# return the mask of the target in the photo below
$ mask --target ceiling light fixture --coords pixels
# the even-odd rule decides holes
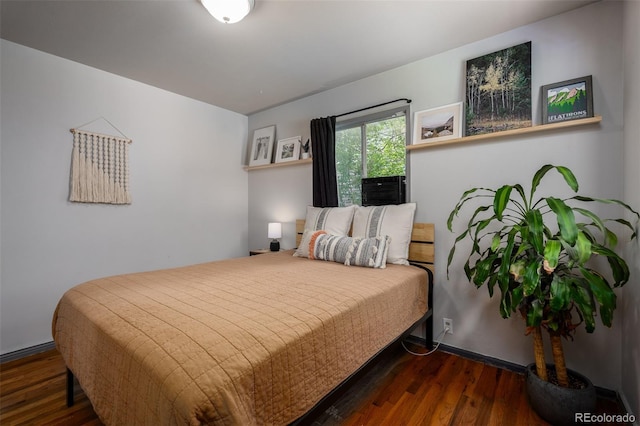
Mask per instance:
[[[212,16],[219,21],[225,23],[234,23],[238,22],[248,15],[251,10],[254,6],[254,0],[200,0],[203,5]]]

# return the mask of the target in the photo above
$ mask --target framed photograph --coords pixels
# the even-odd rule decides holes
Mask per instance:
[[[275,126],[271,126],[259,129],[254,131],[251,147],[249,162],[249,166],[263,165],[271,163],[273,148],[273,143],[275,136]]]
[[[462,119],[463,103],[459,102],[441,107],[420,111],[414,114],[414,134],[412,143],[417,144],[459,138],[462,136]]]
[[[465,136],[471,136],[532,126],[531,91],[531,41],[466,61]]]
[[[542,123],[544,124],[594,117],[593,108],[592,75],[577,78],[557,83],[542,86]]]
[[[275,159],[275,163],[278,163],[291,161],[298,160],[300,155],[301,141],[301,136],[294,137],[280,140],[277,143]]]

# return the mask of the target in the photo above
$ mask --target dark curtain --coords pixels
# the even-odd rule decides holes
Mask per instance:
[[[336,172],[335,157],[335,132],[336,116],[313,119],[310,124],[310,129],[313,164],[313,205],[316,207],[334,207],[338,206],[338,196]]]

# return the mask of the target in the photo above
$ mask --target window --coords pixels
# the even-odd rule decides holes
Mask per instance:
[[[406,146],[409,135],[409,124],[407,119],[409,112],[409,106],[372,114],[354,119],[342,121],[336,124],[336,139],[335,143],[336,169],[338,185],[338,200],[340,206],[361,205],[361,179],[369,177],[381,177],[402,175],[406,176]]]

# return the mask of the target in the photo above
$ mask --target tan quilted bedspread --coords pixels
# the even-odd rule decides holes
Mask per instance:
[[[419,268],[389,264],[386,269],[370,269],[290,256],[290,251],[208,263],[179,268],[116,276],[91,281],[72,288],[60,300],[53,319],[54,340],[68,367],[73,371],[102,421],[109,425],[217,424],[238,425],[282,425],[291,422],[306,412],[328,392],[422,316],[426,310],[426,276]]]

